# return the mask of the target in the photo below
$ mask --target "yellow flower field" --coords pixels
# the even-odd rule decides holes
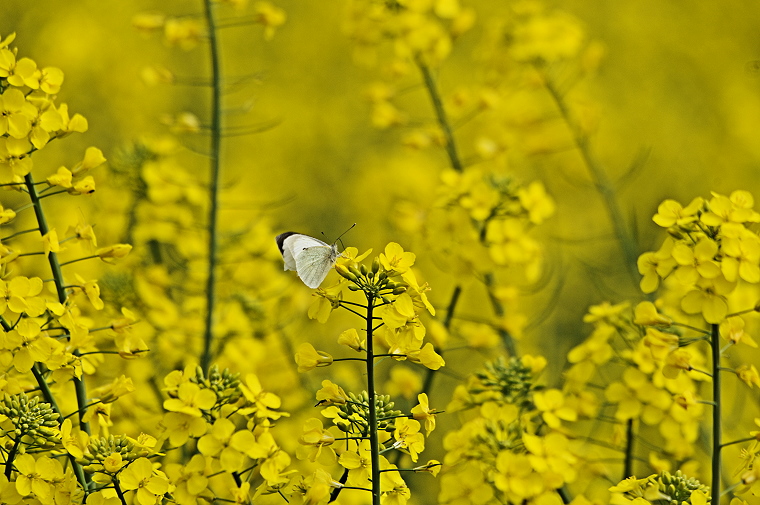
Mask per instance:
[[[0,445],[0,504],[298,504],[447,505],[760,504],[758,329],[760,306],[760,213],[756,208],[760,132],[760,52],[756,38],[760,7],[753,2],[701,3],[504,0],[340,0],[332,3],[285,0],[103,1],[5,0],[0,6]]]

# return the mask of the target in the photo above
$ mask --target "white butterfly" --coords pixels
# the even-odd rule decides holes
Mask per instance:
[[[318,288],[334,265],[340,254],[336,244],[330,245],[313,237],[293,232],[286,232],[276,236],[276,242],[284,260],[284,270],[293,270],[307,286],[313,289]]]

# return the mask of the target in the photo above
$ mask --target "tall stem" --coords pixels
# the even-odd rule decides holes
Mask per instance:
[[[25,176],[26,187],[33,206],[40,233],[43,236],[49,233],[50,229],[47,222],[32,174],[30,173]],[[51,251],[48,256],[48,260],[51,270],[58,298],[60,303],[65,305],[68,296],[64,286],[66,285],[58,258],[56,253]],[[86,412],[88,403],[87,398],[86,387],[83,379],[75,377],[73,379],[79,412],[79,422],[81,430],[90,433],[89,424],[83,421],[83,417]],[[76,348],[73,353],[76,357],[80,355],[80,351]]]
[[[380,505],[380,479],[379,446],[374,369],[373,332],[373,319],[374,295],[367,294],[366,337],[366,362],[369,414],[369,432],[371,452],[372,505]]]
[[[221,65],[215,13],[215,2],[211,0],[204,0],[205,12],[208,27],[209,55],[211,62],[212,98],[210,133],[210,178],[209,183],[210,201],[208,215],[208,266],[206,292],[206,314],[201,367],[207,373],[212,360],[213,318],[215,303],[217,253],[218,198],[220,173],[221,138],[222,138],[221,124],[222,102]]]
[[[711,503],[714,505],[719,505],[721,492],[720,486],[721,480],[721,453],[722,447],[721,428],[721,387],[720,364],[721,352],[719,334],[719,326],[716,324],[711,324],[711,333],[712,367],[713,399],[713,403],[712,462]]]
[[[463,166],[458,154],[453,135],[452,129],[448,120],[444,106],[434,78],[429,68],[422,61],[418,59],[417,64],[423,76],[424,82],[433,105],[438,123],[444,135],[446,144],[445,147],[447,153],[452,167],[458,172],[463,172]]]
[[[32,174],[25,175],[25,183],[34,211],[40,234],[44,236],[50,232],[50,230]],[[73,380],[78,409],[79,429],[90,435],[89,423],[82,421],[87,411],[88,400],[84,379],[74,376]],[[51,270],[57,295],[60,303],[65,305],[68,295],[65,288],[65,283],[60,263],[55,252],[48,253],[48,260]],[[46,400],[57,412],[61,414],[46,381],[35,365],[32,369],[39,386]],[[86,489],[91,477],[84,473],[80,465],[71,459],[78,481]],[[74,349],[73,354],[79,358],[80,354],[79,349]]]
[[[626,439],[625,454],[623,474],[621,480],[624,480],[634,475],[633,470],[633,454],[635,437],[634,436],[634,423],[633,419],[629,419],[626,424]]]
[[[450,328],[456,306],[460,297],[462,289],[460,285],[456,285],[452,294],[443,323],[444,327],[448,333]],[[424,393],[428,393],[431,391],[433,382],[436,375],[436,371],[432,369],[427,369],[426,374],[421,392]],[[443,354],[442,349],[436,349],[436,353]]]
[[[637,245],[634,237],[624,218],[616,197],[615,189],[603,168],[592,152],[588,138],[574,119],[562,95],[550,77],[544,74],[544,82],[547,90],[554,101],[565,122],[571,130],[576,145],[598,191],[602,197],[624,256],[625,265],[634,285],[638,288],[640,278],[636,266],[638,258]]]
[[[492,305],[495,314],[498,318],[502,318],[505,313],[504,308],[500,300],[495,295],[493,289],[495,281],[492,273],[489,272],[484,275],[484,282],[488,291],[488,295]],[[507,330],[500,326],[498,327],[498,333],[502,341],[503,346],[510,356],[517,357],[517,352],[516,345],[513,337]]]

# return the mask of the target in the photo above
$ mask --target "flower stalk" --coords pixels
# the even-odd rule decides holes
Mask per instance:
[[[721,463],[722,441],[721,431],[722,427],[721,420],[721,373],[720,360],[721,354],[719,332],[719,324],[711,324],[711,333],[712,368],[713,402],[712,436],[711,467],[711,495],[712,503],[716,505],[720,503],[721,489]]]
[[[371,460],[372,505],[380,505],[380,473],[378,428],[376,398],[374,370],[373,317],[373,312],[375,300],[374,294],[365,292],[367,300],[366,325],[367,338],[366,341],[366,360],[367,382],[369,418],[369,429]]]
[[[221,119],[222,107],[222,89],[220,52],[217,34],[215,11],[216,4],[211,0],[204,0],[205,14],[208,30],[209,57],[211,64],[212,101],[211,106],[210,137],[210,149],[209,158],[210,162],[209,193],[210,200],[208,214],[208,266],[206,290],[206,308],[203,347],[200,363],[203,370],[208,371],[212,360],[213,324],[213,318],[216,296],[216,278],[218,227],[219,188],[222,129]]]
[[[41,202],[33,176],[30,172],[24,178],[27,190],[37,221],[39,232],[43,236],[49,233],[50,229]],[[90,431],[89,423],[83,420],[87,411],[88,403],[86,385],[83,379],[74,376],[73,379],[78,409],[79,428],[89,435]],[[65,286],[61,265],[55,252],[51,251],[48,255],[48,260],[51,270],[57,295],[60,303],[64,305],[68,297]],[[51,404],[56,412],[60,413],[52,393],[42,373],[33,365],[32,370],[41,391],[47,402]],[[84,473],[81,467],[71,456],[70,459],[78,481],[86,490],[87,484],[90,480],[89,476]],[[76,349],[72,352],[77,357],[81,356],[80,350]],[[11,463],[12,458],[8,457]]]

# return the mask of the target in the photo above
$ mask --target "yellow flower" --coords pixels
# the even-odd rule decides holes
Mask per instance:
[[[700,240],[692,247],[683,242],[679,242],[675,244],[672,250],[672,255],[678,264],[675,274],[676,278],[682,283],[686,285],[690,285],[697,282],[701,278],[708,279],[712,279],[718,276],[721,272],[720,267],[714,259],[718,253],[718,244],[714,241],[705,237]]]
[[[200,20],[193,18],[186,17],[182,18],[176,17],[165,19],[164,28],[164,37],[168,44],[178,46],[184,50],[189,50],[195,47],[205,36],[205,30]]]
[[[747,191],[735,191],[728,197],[712,192],[713,196],[707,204],[708,211],[701,215],[700,219],[706,226],[717,227],[727,223],[735,223],[756,222],[760,221],[760,215],[751,208],[754,202],[752,197]]]
[[[328,380],[322,380],[322,388],[316,392],[317,406],[343,405],[349,400],[348,396],[342,388],[336,384]]]
[[[553,200],[547,195],[543,184],[539,181],[533,181],[526,187],[519,188],[517,195],[523,207],[528,213],[530,222],[534,224],[540,224],[553,215],[555,211],[555,205]]]
[[[368,440],[361,440],[355,450],[348,450],[342,453],[338,459],[338,463],[349,471],[347,483],[353,486],[366,486],[370,479],[371,466],[370,445]]]
[[[312,294],[317,298],[309,308],[307,314],[310,319],[315,319],[321,323],[325,323],[328,319],[333,310],[340,306],[340,302],[343,298],[342,290],[348,284],[345,279],[341,278],[337,284],[327,288],[320,287]]]
[[[11,221],[15,218],[16,214],[12,209],[7,209],[0,205],[0,225],[5,224]]]
[[[68,453],[77,459],[82,459],[89,443],[89,437],[86,432],[73,427],[71,419],[65,419],[61,426],[61,438],[62,444]]]
[[[266,1],[256,2],[254,9],[254,18],[256,22],[264,26],[264,40],[272,40],[277,28],[284,24],[287,18],[285,11],[277,7]]]
[[[698,401],[695,395],[692,391],[687,390],[674,396],[674,399],[677,404],[684,409],[687,409],[694,406],[698,405]]]
[[[660,279],[667,277],[677,264],[672,255],[672,250],[675,243],[672,238],[667,238],[663,243],[660,249],[655,252],[647,252],[642,254],[637,261],[637,267],[639,272],[643,277],[640,283],[641,290],[645,293],[653,293],[659,286]]]
[[[401,275],[402,279],[406,285],[407,289],[405,293],[411,297],[414,306],[420,311],[424,309],[428,311],[431,315],[435,316],[435,309],[430,303],[425,292],[432,290],[426,281],[421,287],[418,283],[415,275],[413,271],[409,269]]]
[[[668,355],[665,361],[665,365],[662,370],[663,376],[670,379],[675,379],[681,370],[689,371],[693,369],[690,363],[692,357],[691,353],[684,349],[677,349]]]
[[[409,351],[406,356],[411,362],[420,364],[432,370],[437,370],[446,365],[443,358],[437,353],[435,351],[431,343],[426,343],[421,349]]]
[[[101,150],[95,147],[88,147],[86,150],[85,155],[83,160],[75,165],[71,170],[72,176],[79,176],[90,170],[99,166],[107,161]]]
[[[754,365],[740,365],[735,371],[738,377],[744,382],[751,388],[756,385],[760,388],[760,376],[757,369]]]
[[[100,288],[96,280],[89,281],[85,281],[79,274],[75,274],[79,287],[87,297],[92,305],[97,310],[102,310],[104,307],[104,302],[100,298]]]
[[[82,418],[82,422],[90,423],[92,436],[98,436],[102,429],[104,436],[108,436],[109,428],[113,425],[110,414],[112,404],[105,404],[99,403],[89,408]]]
[[[198,384],[191,382],[185,382],[179,386],[177,393],[177,398],[170,398],[164,401],[164,409],[171,411],[184,413],[196,417],[201,417],[204,411],[210,410],[215,404],[217,400],[216,394],[212,389],[201,388]]]
[[[247,374],[245,378],[245,382],[240,384],[240,388],[246,398],[253,406],[240,408],[240,413],[244,415],[254,413],[257,418],[279,419],[281,417],[290,415],[288,413],[276,411],[281,407],[281,401],[280,397],[273,393],[264,391],[256,374]]]
[[[323,351],[317,351],[310,343],[302,343],[298,348],[295,359],[298,366],[298,372],[301,373],[308,371],[321,366],[329,366],[333,363],[333,359],[331,355]]]
[[[425,424],[426,434],[429,435],[435,428],[436,421],[435,417],[438,412],[436,409],[429,409],[429,401],[426,393],[420,393],[418,397],[419,404],[411,409],[412,418],[416,420],[424,420]]]
[[[721,276],[709,280],[703,279],[697,285],[695,289],[687,293],[681,301],[681,307],[686,313],[693,314],[701,313],[707,323],[718,324],[724,319],[728,312],[728,307],[726,296],[735,288],[735,283],[731,283]]]
[[[757,348],[758,346],[754,339],[745,331],[745,322],[743,318],[738,316],[731,316],[720,323],[720,333],[723,338],[735,345],[742,342],[753,348]]]
[[[516,26],[512,35],[513,39],[511,47],[512,56],[518,61],[527,62],[541,61],[550,63],[574,57],[578,54],[583,45],[585,35],[578,21],[574,18],[561,12],[551,12],[530,16],[527,20]]]
[[[166,472],[171,482],[175,484],[176,488],[173,494],[173,497],[179,505],[196,505],[198,495],[205,491],[208,486],[208,478],[206,475],[206,462],[204,456],[196,453],[187,464],[168,464],[166,467]]]
[[[104,247],[95,251],[95,254],[102,260],[107,263],[115,263],[117,260],[122,259],[128,255],[132,248],[131,244],[115,244],[115,245]]]
[[[411,493],[408,487],[398,471],[396,465],[389,462],[385,457],[381,456],[380,465],[382,472],[380,475],[381,481],[380,485],[381,495],[381,505],[406,505],[411,495]]]
[[[721,266],[722,271],[727,280],[734,281],[739,277],[750,283],[756,283],[760,282],[760,237],[743,226],[735,223],[726,223],[721,230],[721,251],[723,255]]]
[[[115,401],[119,398],[135,391],[135,387],[132,381],[132,378],[122,375],[116,378],[109,384],[93,390],[91,392],[91,396],[99,399],[103,403],[110,403]]]
[[[75,181],[74,181],[71,187],[67,189],[67,193],[74,195],[83,195],[90,194],[95,192],[95,182],[93,176],[87,176],[83,178]]]
[[[335,441],[335,437],[327,430],[323,428],[322,420],[315,418],[310,418],[305,423],[303,429],[303,433],[299,439],[300,446],[296,449],[296,453],[299,459],[307,459],[312,462],[319,460],[320,463],[326,466],[334,463],[336,459],[335,451],[330,447]]]
[[[684,227],[698,220],[698,213],[702,208],[704,204],[704,198],[697,197],[685,208],[678,202],[674,200],[666,200],[661,203],[658,208],[658,212],[652,218],[655,223],[664,228],[668,228],[675,225]]]
[[[652,302],[646,301],[638,304],[634,310],[634,319],[632,323],[643,326],[660,326],[667,327],[671,325],[672,321],[670,318],[659,313],[655,305]]]
[[[397,441],[392,446],[398,448],[407,449],[413,462],[417,462],[418,454],[424,450],[424,444],[425,440],[423,434],[419,433],[420,427],[420,423],[414,419],[410,419],[403,417],[395,419],[393,438]]]
[[[14,461],[15,466],[18,471],[18,475],[16,479],[16,490],[22,495],[35,495],[42,503],[52,503],[55,489],[51,483],[57,480],[63,480],[64,474],[62,464],[57,460],[42,456],[35,461],[34,457],[28,454],[24,454],[17,457]]]
[[[26,99],[23,93],[17,89],[10,88],[5,90],[0,96],[0,135],[7,134],[14,138],[19,139],[25,138],[29,133],[31,129],[31,119],[35,117],[37,113],[36,108],[30,103]]]
[[[356,329],[352,328],[342,332],[338,338],[338,344],[345,345],[355,350],[356,351],[360,351],[364,349],[365,341],[361,340]]]
[[[17,276],[8,281],[0,279],[0,314],[2,314],[7,310],[17,314],[25,313],[32,317],[37,317],[43,314],[46,308],[45,301],[42,297],[38,296],[42,291],[43,284],[41,279],[37,277],[28,278],[21,276]]]
[[[537,409],[542,412],[542,417],[550,428],[561,428],[561,420],[572,421],[577,421],[577,412],[566,405],[564,396],[560,390],[556,389],[547,389],[549,390],[535,392],[533,396],[534,403]]]
[[[410,252],[406,252],[399,244],[392,242],[385,247],[385,251],[379,255],[380,263],[389,276],[401,275],[407,271],[414,263],[416,259],[416,255]]]
[[[69,227],[67,231],[67,235],[73,235],[73,237],[83,248],[89,252],[92,252],[97,246],[97,240],[92,225],[89,225],[80,218],[79,224]]]
[[[234,423],[226,418],[220,418],[215,421],[210,431],[199,439],[197,446],[200,453],[210,458],[218,458],[220,466],[227,472],[235,472],[243,469],[248,453],[259,456],[262,448],[258,445],[252,432],[248,430],[241,430],[236,432]]]
[[[161,426],[168,435],[169,441],[173,447],[178,447],[184,445],[190,437],[194,438],[198,438],[204,435],[207,430],[207,423],[202,417],[198,417],[184,413],[174,412],[167,412],[161,422]]]
[[[125,461],[120,453],[112,453],[103,459],[103,470],[108,473],[115,474],[119,472],[129,461]]]
[[[131,490],[136,492],[137,502],[141,505],[153,505],[166,493],[172,491],[174,487],[169,481],[167,477],[162,471],[154,469],[152,463],[147,458],[141,457],[132,462],[119,475],[119,480],[122,490],[127,491]]]
[[[588,313],[583,317],[583,321],[589,323],[594,323],[603,321],[614,326],[621,323],[623,315],[628,309],[630,305],[629,302],[623,302],[619,304],[613,305],[606,301],[598,305],[591,306]]]
[[[31,151],[32,147],[27,138],[21,139],[15,139],[11,137],[0,137],[0,183],[18,182],[32,170],[32,162],[31,157],[27,155]]]

